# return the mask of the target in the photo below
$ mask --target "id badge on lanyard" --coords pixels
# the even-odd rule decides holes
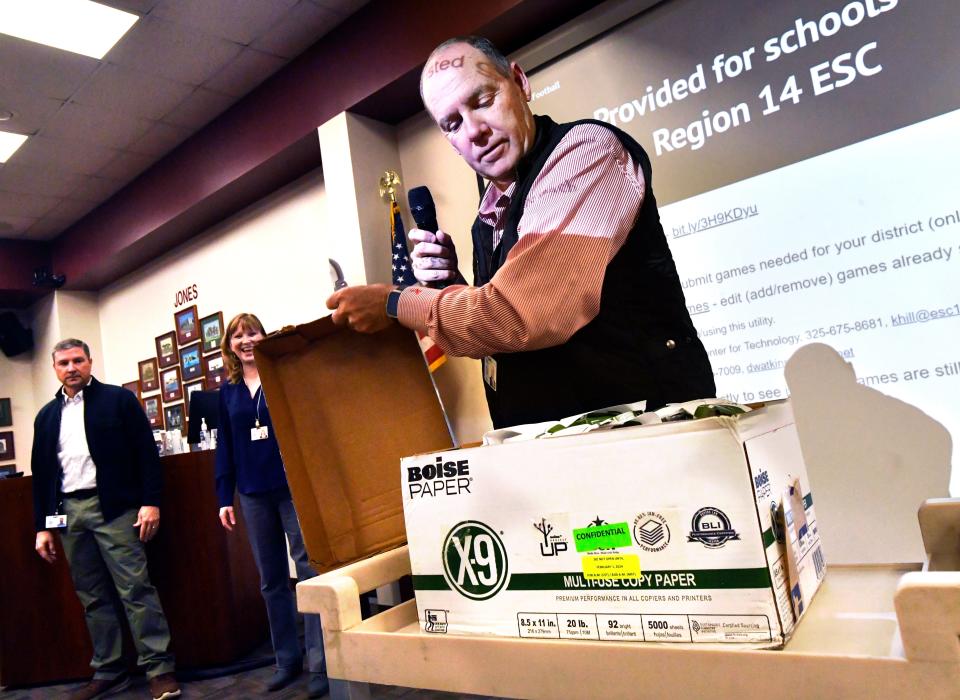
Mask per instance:
[[[261,426],[260,424],[259,417],[260,405],[263,399],[263,391],[261,386],[258,390],[258,397],[256,406],[257,414],[254,427],[250,430],[250,437],[251,441],[257,441],[267,439],[269,436],[269,426]]]
[[[52,529],[67,528],[67,515],[58,513],[57,514],[45,516],[45,525],[46,529]]]

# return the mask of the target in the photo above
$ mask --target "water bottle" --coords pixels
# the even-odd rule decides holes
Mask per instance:
[[[205,418],[201,418],[201,424],[199,436],[199,444],[201,450],[205,450],[209,449],[208,430]]]

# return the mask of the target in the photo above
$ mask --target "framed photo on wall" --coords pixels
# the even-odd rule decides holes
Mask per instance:
[[[0,461],[7,461],[15,459],[14,435],[12,431],[7,431],[5,432],[0,432]]]
[[[141,400],[144,410],[150,424],[151,428],[162,430],[164,429],[163,415],[159,396],[152,396]]]
[[[201,360],[201,344],[198,342],[189,346],[180,348],[180,363],[182,371],[183,380],[185,381],[199,377],[203,374],[203,368]]]
[[[165,429],[169,431],[178,430],[185,434],[186,432],[186,422],[184,412],[184,403],[178,403],[164,406],[164,415]]]
[[[180,366],[176,366],[162,371],[161,375],[162,383],[162,394],[164,403],[172,401],[182,400],[183,396],[183,390]]]
[[[181,346],[190,344],[198,339],[199,335],[197,309],[195,305],[174,313],[176,338]]]
[[[141,397],[140,384],[139,380],[134,380],[134,381],[123,383],[122,387],[132,392],[139,400]]]
[[[0,427],[7,427],[12,425],[12,413],[11,398],[0,398]]]
[[[178,350],[177,335],[176,331],[172,331],[155,338],[155,342],[159,366],[161,369],[175,365],[178,361]]]
[[[138,370],[141,392],[145,393],[159,388],[159,371],[157,358],[154,357],[138,363]]]
[[[203,357],[204,371],[204,385],[206,390],[217,390],[225,382],[225,368],[222,353],[218,352]]]
[[[224,332],[224,325],[222,312],[218,312],[200,319],[200,331],[201,335],[203,352],[211,352],[219,349],[221,340]]]

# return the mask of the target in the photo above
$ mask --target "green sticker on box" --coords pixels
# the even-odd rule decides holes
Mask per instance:
[[[573,530],[576,551],[581,552],[600,549],[609,549],[628,546],[632,545],[629,523],[624,522],[583,528]]]

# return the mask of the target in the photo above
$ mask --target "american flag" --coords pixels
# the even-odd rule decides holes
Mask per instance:
[[[396,201],[391,201],[391,230],[393,283],[402,286],[411,286],[417,284],[408,253],[408,246],[399,206]]]
[[[391,201],[391,218],[390,218],[393,283],[402,286],[410,286],[418,284],[409,258],[407,241],[399,207],[397,201]],[[427,364],[431,373],[443,365],[447,358],[442,349],[426,334],[416,331],[416,335]]]

